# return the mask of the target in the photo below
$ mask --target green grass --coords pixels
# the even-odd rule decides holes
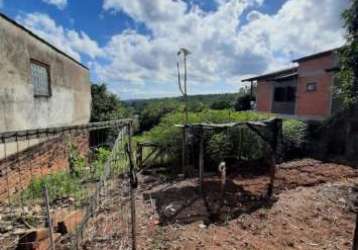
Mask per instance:
[[[63,171],[55,173],[49,175],[33,179],[27,189],[22,192],[22,198],[26,200],[37,199],[41,199],[44,197],[43,194],[44,187],[47,187],[50,201],[51,202],[56,199],[64,197],[68,197],[70,196],[76,199],[81,198],[84,194],[85,190],[79,178],[72,175],[69,172]]]

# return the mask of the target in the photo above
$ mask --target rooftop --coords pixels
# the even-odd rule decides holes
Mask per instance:
[[[45,44],[53,49],[57,52],[61,54],[74,62],[84,68],[88,70],[88,67],[83,64],[69,55],[52,44],[44,39],[40,37],[25,27],[9,17],[4,14],[0,12],[0,17],[11,23],[24,31],[36,39]]]
[[[298,67],[296,66],[294,67],[292,67],[269,73],[261,75],[255,77],[249,78],[242,80],[244,82],[248,82],[257,80],[270,79],[280,79],[290,77],[296,75],[297,75],[297,71]]]
[[[242,80],[242,82],[247,82],[259,80],[269,80],[267,79],[274,80],[282,80],[294,77],[298,76],[297,75],[297,71],[298,67],[297,66],[295,67],[287,68],[285,69],[257,76]],[[338,50],[340,48],[336,48],[332,49],[317,53],[313,54],[293,60],[293,62],[297,63],[316,58],[323,56],[328,55]]]

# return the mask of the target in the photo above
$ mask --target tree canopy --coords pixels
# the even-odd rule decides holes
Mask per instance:
[[[358,0],[351,0],[351,6],[343,13],[343,17],[345,22],[346,34],[346,38],[347,42],[345,46],[340,50],[340,70],[339,75],[338,94],[342,99],[345,107],[349,108],[356,104],[358,100]]]
[[[91,122],[105,121],[123,118],[127,112],[121,102],[119,98],[114,94],[109,92],[105,84],[92,84],[91,89],[92,101]]]

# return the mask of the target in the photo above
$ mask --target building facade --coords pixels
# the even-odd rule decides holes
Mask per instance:
[[[338,61],[337,50],[334,49],[298,59],[294,61],[298,66],[271,73],[243,80],[257,85],[256,94],[256,110],[260,112],[275,113],[284,116],[294,117],[306,120],[322,120],[330,116],[337,107],[333,99],[333,90]]]
[[[0,202],[11,194],[22,191],[34,178],[53,172],[67,170],[69,166],[69,145],[74,145],[82,155],[87,154],[89,147],[89,136],[88,131],[79,131],[66,135],[49,135],[45,138],[26,138],[11,140],[4,135],[8,132],[23,130],[80,125],[86,124],[90,121],[91,105],[91,89],[89,77],[89,70],[82,64],[6,16],[0,13]]]
[[[84,124],[88,123],[90,118],[91,102],[89,71],[86,67],[28,30],[0,13],[0,133],[9,131]]]

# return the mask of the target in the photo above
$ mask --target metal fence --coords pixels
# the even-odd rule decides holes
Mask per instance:
[[[119,120],[106,122],[93,123],[81,126],[63,127],[10,132],[0,134],[0,206],[0,243],[1,249],[100,249],[105,245],[107,249],[135,249],[135,208],[133,190],[135,180],[133,172],[131,138],[133,127],[133,120]]]

